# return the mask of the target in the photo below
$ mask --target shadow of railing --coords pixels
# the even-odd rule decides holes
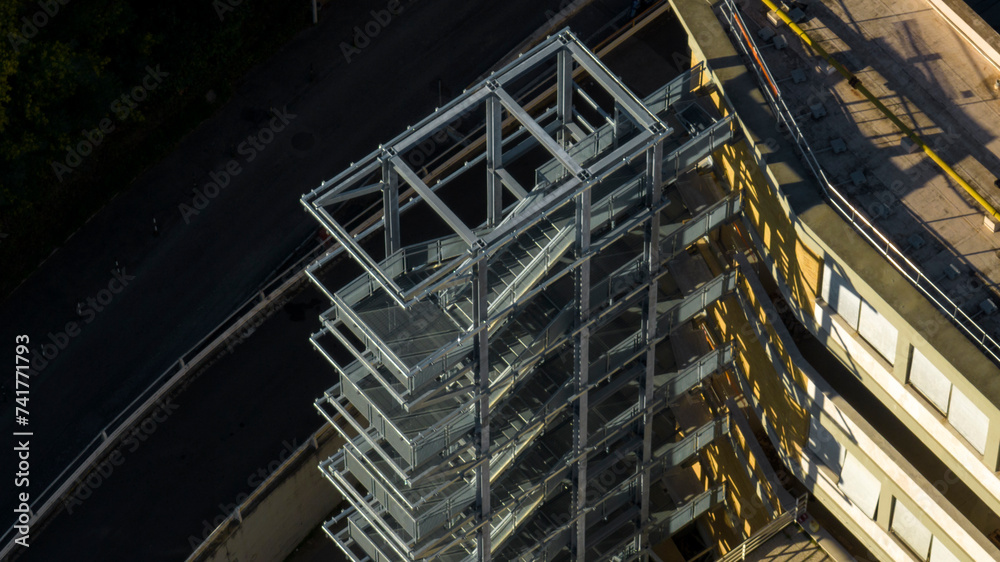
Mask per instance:
[[[759,50],[749,33],[738,32],[748,29],[733,0],[723,0],[721,14],[732,32],[733,41],[751,63],[746,66],[752,70],[761,86],[760,90],[765,96],[779,121],[794,141],[803,159],[821,186],[828,201],[847,221],[861,235],[895,268],[941,310],[944,315],[982,349],[996,364],[1000,365],[1000,345],[979,323],[948,296],[943,290],[861,211],[856,208],[829,180],[795,118],[782,96],[770,70],[762,58],[757,55]]]

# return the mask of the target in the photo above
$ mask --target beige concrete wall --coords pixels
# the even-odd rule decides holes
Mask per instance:
[[[1000,466],[1000,369],[849,224],[825,202],[820,189],[801,163],[794,144],[776,130],[774,117],[756,83],[708,6],[694,0],[671,0],[689,34],[694,60],[707,62],[720,93],[716,98],[736,109],[745,141],[716,155],[716,162],[727,177],[743,190],[748,216],[760,244],[767,247],[774,261],[772,272],[775,278],[785,282],[788,301],[797,304],[796,315],[801,322],[845,360],[874,395],[888,406],[950,469],[1000,513],[1000,483],[994,473]],[[815,319],[822,276],[821,264],[826,261],[836,264],[862,298],[899,331],[893,366],[883,360],[855,333],[833,335],[829,318]],[[908,383],[909,357],[916,348],[990,419],[985,455],[977,453]]]
[[[753,330],[749,329],[750,322],[736,296],[731,296],[714,304],[708,311],[709,318],[713,320],[723,341],[733,341],[736,362],[749,379],[751,396],[763,404],[766,419],[780,420],[781,444],[789,451],[795,451],[806,443],[809,430],[809,413],[791,398],[777,372],[771,358],[761,346]],[[780,360],[796,378],[798,383],[804,385],[807,381],[799,369],[789,358],[784,357]],[[732,380],[731,385],[738,387],[737,381]],[[766,314],[766,310],[758,308],[761,314]],[[753,294],[748,294],[747,298],[754,299]],[[745,284],[745,279],[741,278],[740,284]],[[751,306],[757,306],[751,299]]]
[[[725,553],[742,543],[744,539],[763,526],[771,519],[771,514],[764,503],[758,497],[756,488],[747,473],[747,468],[738,456],[728,440],[720,439],[703,450],[704,457],[709,469],[716,477],[715,482],[725,482],[726,505],[738,519],[733,528],[726,520],[726,510],[712,510],[705,514],[705,523],[712,531],[712,537],[719,552]]]
[[[315,433],[315,445],[308,443],[300,448],[273,473],[239,508],[239,517],[231,517],[219,526],[188,560],[200,562],[230,562],[279,561],[285,559],[306,536],[317,528],[343,500],[318,468],[318,464],[332,455],[344,444],[342,438],[327,424]]]
[[[802,236],[812,241],[818,250],[851,284],[860,297],[889,321],[899,331],[894,364],[885,361],[866,344],[854,346],[844,337],[833,338],[830,324],[816,322],[815,304],[805,323],[822,340],[844,352],[849,347],[863,350],[850,365],[858,367],[855,372],[876,395],[890,395],[900,401],[902,392],[918,396],[907,382],[912,350],[917,349],[957,388],[971,400],[990,420],[990,434],[985,454],[975,453],[975,457],[993,473],[1000,467],[1000,369],[932,304],[865,242],[850,231],[850,227],[828,208],[824,223],[817,220],[820,214],[811,210],[800,220]],[[927,402],[921,400],[902,410],[901,419],[925,440],[934,443],[939,441],[926,431],[926,423],[939,417]],[[945,455],[957,445],[971,450],[969,443],[946,441],[940,443],[940,453]],[[876,376],[884,371],[897,383]],[[858,340],[856,331],[852,330],[851,339]]]
[[[753,244],[765,248],[773,262],[767,264],[800,321],[834,350],[853,366],[874,396],[885,403],[954,473],[988,502],[994,500],[1000,437],[1000,370],[925,297],[824,200],[821,190],[800,162],[795,145],[775,129],[775,119],[757,85],[707,4],[698,0],[670,0],[688,33],[695,62],[705,61],[719,90],[718,103],[735,108],[745,140],[716,154],[718,169],[744,194]],[[803,479],[812,482],[824,504],[853,525],[855,531],[873,539],[870,546],[889,558],[899,553],[888,534],[885,501],[875,522],[858,519],[838,495],[835,478],[831,489],[816,478],[816,465],[805,447],[810,417],[816,415],[817,383],[806,362],[788,351],[769,325],[766,329],[772,344],[766,352],[755,348],[754,338],[740,330],[742,313],[731,299],[718,304],[713,317],[737,343],[739,364],[746,375],[745,393],[758,406],[760,416],[789,466]],[[977,454],[906,385],[910,353],[916,347],[991,419],[986,455]],[[835,262],[860,295],[899,331],[893,365],[883,359],[855,333],[840,332],[832,339],[828,313],[820,295],[823,262]],[[889,497],[922,498],[922,521],[947,537],[953,529],[945,528],[940,509],[950,513],[956,508],[941,497],[923,495],[921,488],[934,488],[911,469],[886,471],[884,464],[889,457],[897,467],[906,465],[891,455],[873,459],[862,446],[857,452],[884,483]],[[965,539],[967,548],[984,547],[981,534]],[[952,516],[953,524],[965,529],[968,522]],[[872,429],[869,447],[882,438]],[[760,303],[752,302],[755,311],[761,311]]]
[[[786,399],[798,405],[836,441],[846,454],[857,461],[878,480],[881,487],[877,500],[877,509],[871,518],[851,501],[844,502],[842,484],[840,466],[829,466],[813,452],[817,440],[826,440],[809,434],[806,440],[789,439],[782,419],[767,415],[768,405],[754,391],[755,376],[749,375],[739,380],[788,466],[813,490],[826,496],[824,503],[871,550],[893,560],[908,560],[905,548],[890,531],[894,501],[902,501],[939,544],[948,549],[960,559],[972,561],[1000,559],[1000,552],[964,515],[959,506],[954,506],[922,475],[866,420],[853,410],[809,364],[795,346],[786,330],[778,323],[765,325],[763,315],[750,325],[772,361],[778,380],[785,389]],[[742,289],[752,311],[774,309],[763,294],[763,287],[748,276]]]

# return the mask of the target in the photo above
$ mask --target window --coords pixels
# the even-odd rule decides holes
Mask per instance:
[[[945,375],[930,362],[918,349],[914,349],[913,355],[910,367],[909,382],[941,412],[947,415],[952,385]]]
[[[879,479],[861,464],[862,463],[849,452],[845,459],[839,485],[844,494],[870,518],[874,519],[881,488],[881,483]]]
[[[891,531],[897,535],[917,556],[921,560],[928,560],[931,545],[932,535],[925,525],[898,499],[894,498],[894,504],[890,527]]]
[[[982,455],[985,451],[989,419],[980,409],[975,406],[971,400],[956,387],[952,388],[948,419],[953,427]]]

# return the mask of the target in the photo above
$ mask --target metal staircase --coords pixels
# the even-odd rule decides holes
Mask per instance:
[[[701,68],[685,73],[650,96],[653,112],[633,96],[567,31],[550,39],[356,166],[303,198],[305,205],[365,269],[365,273],[336,291],[328,290],[314,266],[309,273],[332,301],[311,341],[336,369],[340,378],[315,405],[347,442],[319,467],[351,506],[325,525],[328,533],[352,560],[548,560],[571,551],[579,559],[610,560],[639,548],[634,536],[674,532],[723,500],[717,489],[693,498],[672,498],[669,511],[657,511],[650,502],[649,487],[728,430],[726,420],[714,420],[685,434],[673,420],[670,404],[733,361],[728,346],[681,364],[661,353],[674,330],[735,289],[735,274],[727,271],[687,293],[680,291],[667,265],[693,243],[740,214],[741,200],[734,194],[694,215],[663,195],[671,183],[732,137],[731,120],[719,118],[696,134],[664,125],[677,103],[696,99],[690,88]],[[405,167],[401,155],[463,108],[479,102],[486,108],[485,159],[489,180],[487,221],[473,228],[466,227],[420,176]],[[370,193],[380,186],[385,196],[385,258],[377,260],[333,221],[324,206],[355,193]],[[400,245],[397,195],[403,180],[455,230],[455,235]],[[556,60],[555,106],[529,114],[505,91],[548,57]],[[527,148],[507,148],[499,123],[501,107],[551,158],[534,168],[534,185],[525,190],[510,171]],[[565,72],[576,64],[607,89],[615,105],[608,122],[594,127],[572,109],[573,93],[591,100]],[[509,189],[517,200],[500,210],[500,189]]]

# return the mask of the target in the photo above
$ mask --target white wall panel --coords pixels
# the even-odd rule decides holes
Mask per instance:
[[[947,414],[952,384],[943,373],[932,364],[918,349],[914,349],[910,370],[909,381],[922,394],[941,411]]]
[[[942,543],[935,538],[932,543],[930,558],[930,562],[961,562],[961,559],[955,555]]]
[[[834,439],[833,435],[825,428],[820,423],[820,416],[814,413],[810,418],[810,429],[808,443],[809,448],[835,473],[839,475],[843,467],[846,451],[842,445]]]
[[[881,488],[881,483],[879,479],[861,464],[862,463],[849,452],[845,459],[839,486],[846,496],[870,518],[874,519]]]
[[[862,301],[858,328],[858,333],[892,365],[895,360],[898,331],[888,320],[866,302]]]
[[[920,560],[927,560],[932,538],[932,534],[900,500],[895,499],[890,529],[917,554]]]
[[[973,404],[971,400],[955,386],[952,390],[948,418],[953,427],[981,454],[985,451],[989,420],[987,416]]]
[[[827,259],[824,266],[822,289],[822,297],[845,321],[852,328],[857,330],[858,324],[861,299],[847,280],[832,269]]]

